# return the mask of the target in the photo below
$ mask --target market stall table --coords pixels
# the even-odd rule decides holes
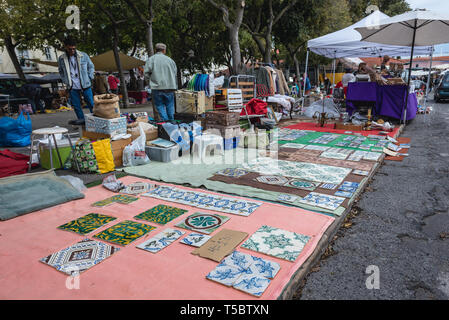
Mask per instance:
[[[402,110],[405,103],[405,97],[407,90],[407,86],[401,85],[380,85],[374,82],[355,82],[350,84],[349,82],[347,96],[347,110],[350,115],[357,109],[355,103],[359,102],[372,103],[374,106],[373,114],[379,116],[385,116],[397,119],[402,119],[403,115]],[[418,101],[415,93],[411,93],[408,95],[407,120],[414,119],[417,113]]]

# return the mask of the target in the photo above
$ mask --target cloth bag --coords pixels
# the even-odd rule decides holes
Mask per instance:
[[[26,119],[22,111],[17,119],[6,117],[0,118],[0,147],[22,147],[29,146],[31,143],[30,137],[32,132],[32,124],[30,116],[28,114],[28,119]]]
[[[95,154],[96,162],[97,160],[98,169],[101,174],[110,172],[115,170],[114,159],[111,146],[110,139],[103,139],[91,143]]]
[[[98,173],[99,171],[98,164],[96,158],[94,149],[90,140],[86,139],[83,139],[78,141],[74,147],[75,150],[70,155],[65,167],[68,168],[73,168],[74,170],[77,168],[74,159],[76,158],[79,168],[78,173]]]
[[[120,116],[119,98],[118,95],[112,94],[105,94],[101,95],[94,95],[94,102],[93,115],[99,117],[108,119],[119,118]]]

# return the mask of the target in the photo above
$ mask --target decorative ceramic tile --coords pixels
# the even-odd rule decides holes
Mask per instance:
[[[408,149],[412,146],[409,144],[404,144],[406,143],[402,144],[399,145],[401,149],[403,148],[404,149]]]
[[[135,247],[154,253],[159,251],[168,246],[182,236],[186,232],[180,231],[175,229],[167,228],[152,238]]]
[[[323,208],[331,210],[335,210],[336,209],[343,203],[345,199],[344,198],[318,193],[312,192],[307,195],[307,196],[300,200],[298,201],[305,204],[306,204]]]
[[[157,205],[151,209],[144,212],[134,217],[135,219],[139,219],[148,221],[153,222],[164,225],[174,219],[188,211],[186,210],[166,205]]]
[[[247,241],[243,243],[241,247],[290,261],[295,261],[310,238],[311,237],[300,234],[268,226],[263,226],[253,234]]]
[[[254,275],[242,274],[238,279],[233,285],[234,288],[245,292],[252,295],[259,297],[261,296],[268,286],[270,284],[271,280],[265,277],[258,275]]]
[[[329,152],[326,151],[326,152],[321,153],[320,157],[333,159],[344,160],[349,156],[346,154],[341,153]]]
[[[103,226],[116,219],[115,217],[95,213],[91,213],[86,215],[75,220],[69,222],[58,227],[60,229],[70,231],[83,235],[87,234]]]
[[[377,161],[379,160],[382,154],[383,153],[375,152],[366,152],[366,153],[363,158],[364,160]]]
[[[320,164],[304,162],[298,162],[272,159],[267,157],[260,157],[242,165],[246,168],[245,169],[265,175],[274,175],[287,177],[316,182],[325,183],[323,182],[338,184],[342,182],[346,176],[350,173],[351,169]]]
[[[279,147],[284,148],[290,148],[301,149],[307,146],[305,144],[293,143],[287,143],[282,145]]]
[[[325,183],[323,184],[319,187],[326,189],[332,190],[336,188],[339,185],[333,184]]]
[[[316,182],[306,181],[296,179],[292,179],[288,181],[284,186],[300,189],[311,191],[315,190],[319,185],[321,183]]]
[[[236,178],[238,178],[245,175],[249,173],[249,171],[239,168],[228,168],[219,171],[215,173],[221,175]]]
[[[136,195],[147,192],[153,188],[155,186],[149,183],[139,181],[126,186],[125,188],[120,191],[120,193],[128,194],[132,195]]]
[[[228,217],[216,214],[196,213],[191,215],[181,222],[176,225],[178,227],[191,230],[202,233],[209,234],[213,232],[230,219]]]
[[[255,179],[255,180],[259,182],[274,185],[283,185],[285,184],[290,180],[286,178],[281,176],[260,176]]]
[[[218,266],[228,266],[242,270],[245,270],[249,268],[254,262],[253,256],[250,255],[239,251],[235,250],[225,258],[222,260]]]
[[[330,147],[321,146],[313,145],[309,145],[304,148],[306,150],[314,150],[321,151],[325,151]]]
[[[242,274],[245,271],[234,267],[220,264],[206,276],[207,279],[223,284],[223,285],[231,287],[238,279]]]
[[[57,270],[65,273],[69,275],[76,275],[84,271],[101,262],[116,252],[120,250],[120,249],[104,243],[88,239],[83,239],[83,240],[71,246],[50,255],[44,258],[40,259],[40,261],[55,268]]]
[[[280,269],[280,264],[276,262],[261,258],[253,256],[251,256],[253,262],[250,266],[249,268],[253,273],[257,273],[267,278],[272,279],[276,276]]]
[[[335,196],[338,196],[347,198],[351,198],[353,194],[353,192],[345,191],[337,190],[339,191],[335,192]]]
[[[352,174],[358,175],[367,176],[369,175],[369,171],[358,170],[354,170],[353,169]]]
[[[139,198],[131,196],[125,195],[115,195],[111,197],[94,203],[93,202],[92,206],[97,207],[102,207],[115,203],[128,204],[138,200]]]
[[[190,233],[189,235],[184,238],[179,242],[196,247],[200,247],[205,243],[212,237],[207,235],[196,233]]]
[[[128,195],[116,195],[111,197],[112,200],[118,203],[124,204],[128,204],[138,200],[140,198]]]
[[[136,240],[152,230],[156,228],[149,225],[127,220],[125,220],[99,233],[94,236],[95,238],[122,245],[126,245]]]
[[[180,203],[204,209],[228,213],[244,216],[248,216],[256,210],[256,209],[263,204],[260,202],[250,201],[215,195],[211,194],[172,187],[164,186],[158,186],[157,188],[142,195],[145,196],[152,197],[172,202]]]
[[[299,197],[288,194],[280,194],[277,199],[278,200],[280,201],[292,203],[296,201],[298,198]]]
[[[350,182],[346,181],[337,189],[340,191],[350,192],[352,193],[356,191],[359,185],[359,183],[354,182]]]
[[[361,145],[360,144],[359,149],[364,150],[370,150],[371,148],[371,146],[369,145]]]

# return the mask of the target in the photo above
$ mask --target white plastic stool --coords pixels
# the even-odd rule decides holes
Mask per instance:
[[[32,170],[31,169],[33,149],[34,139],[35,135],[48,135],[49,148],[50,160],[51,168],[53,168],[52,145],[50,138],[52,136],[60,163],[62,169],[63,165],[57,144],[55,134],[66,134],[72,151],[74,150],[70,137],[68,133],[68,129],[59,127],[54,127],[52,128],[43,128],[32,131],[31,137],[30,154],[29,167],[28,171]],[[79,169],[78,163],[74,155],[74,158],[78,171]]]
[[[216,135],[210,134],[206,134],[208,135],[203,135],[195,137],[193,144],[192,150],[192,154],[199,153],[197,154],[203,158],[204,156],[205,158],[207,148],[210,146],[214,146],[214,155],[217,150],[219,150],[222,155],[224,154],[223,139],[223,137]]]

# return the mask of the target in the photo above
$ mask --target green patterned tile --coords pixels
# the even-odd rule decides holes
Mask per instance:
[[[95,235],[94,238],[102,239],[108,242],[115,243],[121,245],[126,245],[136,240],[152,230],[156,228],[149,225],[127,220],[125,220]]]
[[[84,235],[89,233],[103,226],[116,219],[115,217],[95,213],[91,213],[86,215],[75,220],[69,222],[58,227],[58,228],[63,230],[72,231],[76,233]]]
[[[174,219],[188,211],[183,209],[178,208],[165,205],[158,205],[149,210],[146,211],[134,217],[135,219],[139,219],[148,221],[153,222],[164,225]]]
[[[230,219],[230,218],[221,215],[215,214],[202,213],[198,212],[198,213],[193,214],[188,217],[183,221],[177,224],[176,226],[182,228],[191,230],[202,233],[209,234],[217,229]]]

